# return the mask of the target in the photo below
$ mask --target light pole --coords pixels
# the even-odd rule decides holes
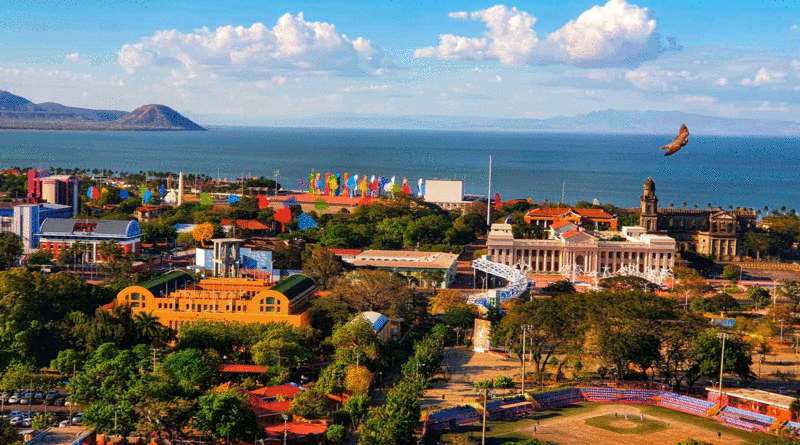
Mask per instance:
[[[287,441],[287,426],[288,416],[286,413],[282,413],[281,415],[284,421],[284,430],[283,445],[286,445]]]
[[[722,389],[723,379],[724,363],[725,341],[727,337],[727,333],[718,334],[722,339],[721,362],[720,372],[719,391],[718,398],[720,406],[722,403]]]
[[[523,336],[522,341],[522,350],[521,357],[522,367],[521,392],[524,398],[525,392],[525,381],[526,377],[525,360],[526,333],[532,326],[530,325],[521,325],[522,332]]]

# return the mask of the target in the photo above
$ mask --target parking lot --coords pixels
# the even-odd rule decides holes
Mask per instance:
[[[12,425],[19,428],[30,428],[32,420],[37,414],[53,413],[57,419],[54,426],[63,421],[68,421],[76,417],[76,414],[82,412],[82,407],[70,406],[65,400],[65,395],[61,392],[54,391],[49,393],[40,392],[38,394],[34,391],[33,397],[25,397],[26,391],[7,391],[0,394],[0,412],[4,418],[8,418]]]

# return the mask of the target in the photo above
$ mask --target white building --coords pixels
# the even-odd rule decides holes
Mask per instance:
[[[433,286],[445,288],[455,281],[457,270],[457,263],[458,255],[449,253],[437,252],[378,250],[367,250],[346,261],[356,267],[365,267],[388,270],[403,275],[409,279],[414,279],[423,287]]]
[[[474,201],[465,200],[463,190],[463,181],[459,180],[450,180],[428,179],[425,182],[425,188],[424,201],[436,204],[445,210],[462,209],[472,204]]]
[[[674,266],[676,243],[674,239],[666,236],[646,234],[643,227],[624,227],[621,238],[618,232],[589,232],[576,229],[565,232],[551,231],[551,239],[542,240],[532,239],[514,239],[511,224],[493,224],[487,240],[487,249],[492,261],[514,267],[531,271],[532,273],[557,274],[566,269],[571,270],[578,268],[585,274],[598,274],[619,272],[623,267],[641,273],[656,272],[669,270]]]

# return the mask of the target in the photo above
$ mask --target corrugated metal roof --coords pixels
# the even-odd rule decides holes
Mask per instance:
[[[177,270],[173,270],[155,279],[139,284],[139,286],[147,289],[156,297],[160,296],[162,292],[167,296],[171,290],[172,291],[194,281],[194,278],[186,272]]]
[[[287,297],[291,303],[297,298],[304,295],[308,292],[313,292],[316,288],[315,282],[308,276],[301,274],[294,274],[280,281],[270,289],[279,292]]]
[[[73,232],[74,225],[77,220],[72,219],[48,218],[42,223],[41,230],[42,233],[62,232]]]
[[[139,234],[139,229],[138,222],[131,220],[99,220],[95,229],[95,233],[100,234],[116,235],[123,236]]]
[[[137,221],[133,220],[96,220],[48,218],[42,223],[41,230],[42,233],[73,233],[76,223],[95,225],[94,230],[87,233],[93,233],[101,235],[126,236],[135,236],[140,234],[140,229]]]
[[[383,315],[377,312],[373,311],[366,311],[360,315],[369,322],[376,333],[379,333],[388,322],[388,319]]]

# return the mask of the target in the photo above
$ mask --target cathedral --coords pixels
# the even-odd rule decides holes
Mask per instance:
[[[689,250],[712,256],[719,259],[729,259],[748,255],[742,241],[744,234],[756,227],[756,212],[742,209],[734,211],[726,211],[720,208],[711,209],[659,208],[655,184],[652,178],[648,178],[644,184],[641,200],[640,226],[650,234],[666,235],[676,240],[678,250],[683,251]]]

